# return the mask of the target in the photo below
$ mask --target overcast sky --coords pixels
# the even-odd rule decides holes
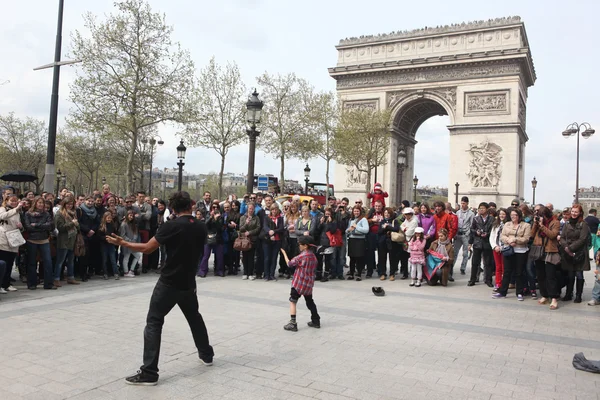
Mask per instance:
[[[598,68],[600,43],[596,20],[600,12],[599,1],[521,1],[506,0],[499,2],[430,0],[426,3],[401,1],[309,0],[298,2],[275,0],[222,0],[213,2],[182,0],[149,0],[154,10],[166,13],[168,23],[175,27],[174,39],[190,51],[198,69],[203,68],[213,54],[221,65],[230,60],[237,62],[248,87],[255,86],[255,77],[265,71],[282,74],[292,72],[308,80],[319,90],[335,90],[335,81],[328,76],[327,68],[336,65],[337,55],[334,47],[341,38],[515,15],[520,15],[524,20],[538,77],[536,84],[529,91],[527,126],[528,136],[525,173],[527,183],[536,175],[538,181],[537,201],[553,201],[558,206],[570,204],[575,186],[575,138],[564,140],[560,134],[568,123],[588,121],[599,131],[592,139],[582,142],[580,186],[600,185],[600,129]],[[31,69],[53,60],[58,0],[4,1],[0,15],[2,60],[0,64],[0,83],[10,81],[0,87],[0,114],[14,113],[48,120],[52,74],[51,69],[35,72]],[[417,134],[416,171],[422,185],[447,185],[449,135],[446,126],[450,121],[445,117],[434,117],[422,125]],[[112,0],[65,0],[63,55],[70,51],[70,32],[83,28],[81,15],[87,11],[102,15],[112,10]],[[185,167],[191,172],[202,173],[219,170],[218,155],[211,150],[189,149]],[[170,129],[164,128],[161,134],[166,143],[158,152],[154,165],[161,167],[174,167],[176,163],[176,147],[178,140]],[[72,67],[62,68],[59,117],[62,123],[71,106],[68,102],[68,85],[74,76]],[[247,170],[247,145],[232,149],[225,171],[241,173]],[[256,172],[279,174],[279,163],[271,157],[258,154]],[[286,177],[303,180],[303,163],[297,159],[287,162]],[[309,160],[313,181],[324,181],[324,161]],[[525,198],[532,198],[529,183],[525,189]]]

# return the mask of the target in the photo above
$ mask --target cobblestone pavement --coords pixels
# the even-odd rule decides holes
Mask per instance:
[[[586,399],[599,398],[600,376],[578,371],[571,366],[573,354],[582,350],[589,359],[600,359],[600,307],[587,306],[594,276],[586,274],[584,304],[561,303],[557,312],[530,299],[518,303],[513,292],[504,300],[490,299],[491,290],[482,284],[466,288],[466,277],[458,275],[455,283],[448,287],[409,288],[408,281],[382,282],[372,280],[317,283],[314,295],[323,321],[321,330],[306,327],[310,315],[303,302],[299,301],[297,334],[281,329],[289,319],[288,300],[290,281],[243,281],[238,277],[197,279],[200,305],[216,353],[214,367],[200,365],[185,318],[176,307],[165,320],[158,387],[135,387],[126,385],[123,378],[139,369],[142,352],[142,335],[150,294],[158,275],[151,274],[119,281],[95,279],[76,287],[67,286],[53,292],[21,290],[0,296],[0,398],[8,400],[101,399],[354,399]],[[373,285],[385,287],[386,297],[374,297],[370,290]]]

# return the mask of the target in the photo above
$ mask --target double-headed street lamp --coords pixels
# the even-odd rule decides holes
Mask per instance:
[[[574,135],[577,135],[576,167],[576,184],[575,199],[575,203],[579,203],[579,163],[580,135],[584,137],[584,139],[588,139],[596,132],[589,123],[586,122],[579,124],[575,122],[566,127],[566,129],[562,133],[563,137],[568,138]],[[584,129],[582,133],[582,128]]]
[[[396,200],[396,204],[400,204],[402,200],[403,182],[403,173],[406,166],[406,151],[404,147],[400,147],[397,154],[397,183]]]
[[[308,185],[310,177],[310,174],[311,170],[308,164],[307,163],[305,169],[304,167],[305,185],[305,195],[309,194],[308,193]]]
[[[62,174],[59,168],[56,173],[56,196],[58,199],[59,193],[60,188],[59,190],[60,181]]]
[[[416,203],[417,201],[417,189],[418,181],[419,181],[417,176],[415,175],[413,179],[414,190],[413,193],[413,202]]]
[[[144,172],[143,165],[145,153],[145,147],[148,143],[150,146],[150,165],[149,182],[148,195],[151,196],[152,192],[152,180],[153,158],[154,148],[157,143],[160,147],[165,143],[159,135],[158,140],[154,137],[150,137],[149,139],[145,138],[141,139],[141,143],[143,144],[142,159],[142,190],[143,188],[143,180]]]
[[[249,156],[248,163],[247,184],[246,193],[253,193],[254,172],[255,164],[255,159],[256,139],[260,133],[255,127],[261,122],[262,109],[264,104],[258,97],[258,93],[255,88],[246,104],[247,111],[246,120],[250,126],[245,130],[249,138]]]
[[[536,203],[535,200],[535,195],[537,184],[538,183],[535,176],[531,182],[532,188],[533,190],[532,203],[534,207]]]
[[[177,164],[179,168],[178,179],[178,191],[182,191],[183,170],[183,166],[186,164],[182,161],[185,159],[186,149],[185,145],[184,144],[182,139],[177,147],[177,159],[178,157],[179,161]]]

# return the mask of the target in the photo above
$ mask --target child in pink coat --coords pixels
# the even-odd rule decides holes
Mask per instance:
[[[383,208],[387,207],[384,199],[388,197],[388,193],[382,191],[382,187],[380,183],[375,183],[374,187],[373,192],[367,194],[367,198],[372,200],[371,201],[371,208],[373,208],[374,207],[376,202],[379,201],[382,203]]]
[[[422,282],[423,266],[425,262],[425,256],[424,252],[426,241],[424,238],[424,229],[421,227],[416,227],[414,235],[409,243],[409,250],[410,254],[409,263],[411,275],[411,282],[409,286],[413,286],[420,287]]]

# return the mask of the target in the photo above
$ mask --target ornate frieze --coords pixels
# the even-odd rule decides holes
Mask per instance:
[[[451,107],[453,111],[456,111],[456,98],[457,94],[456,87],[447,87],[445,88],[441,88],[422,90],[411,90],[388,92],[387,95],[387,107],[392,108],[396,106],[401,100],[410,96],[416,95],[420,97],[424,97],[425,93],[429,93],[434,94],[446,100],[447,104]]]
[[[368,109],[372,111],[375,111],[379,109],[378,105],[379,101],[376,99],[372,100],[368,100],[350,101],[345,101],[343,104],[344,109]]]
[[[486,138],[483,142],[468,145],[471,147],[467,151],[470,155],[469,170],[466,174],[469,178],[474,188],[497,188],[499,184],[502,172],[501,165],[503,148],[498,145],[490,141]]]
[[[465,115],[476,114],[505,114],[509,113],[509,90],[502,90],[504,91],[482,92],[469,92],[465,93]]]
[[[462,79],[477,78],[483,78],[501,76],[516,75],[520,74],[521,70],[518,63],[505,63],[507,64],[471,65],[448,67],[441,69],[407,70],[399,70],[379,73],[367,74],[346,75],[336,76],[337,82],[337,89],[350,89],[364,87],[382,86],[408,84],[423,82],[433,82]]]

